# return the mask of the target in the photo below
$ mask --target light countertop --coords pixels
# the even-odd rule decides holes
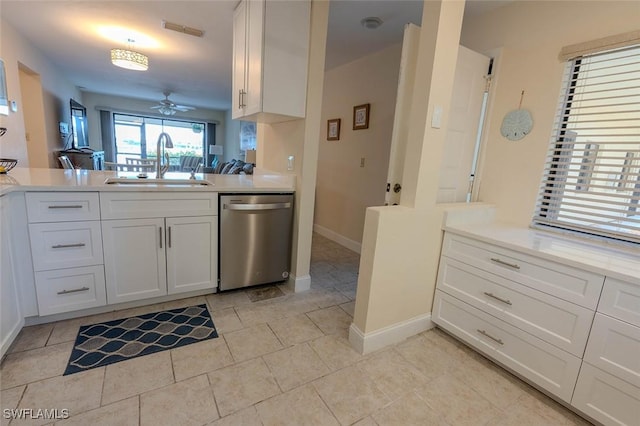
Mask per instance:
[[[172,192],[177,191],[234,192],[260,192],[295,191],[295,176],[257,170],[254,175],[234,175],[196,174],[197,179],[206,180],[213,185],[196,185],[192,186],[160,184],[143,184],[111,185],[105,184],[105,180],[110,177],[133,177],[138,173],[130,172],[79,170],[50,169],[42,168],[22,168],[16,167],[7,174],[0,175],[0,195],[11,192],[18,191],[131,191],[139,192],[156,191]],[[164,176],[171,179],[189,179],[190,173],[169,173]],[[148,176],[153,177],[153,173]]]
[[[588,240],[570,236],[564,234],[522,227],[515,225],[497,222],[476,222],[464,223],[458,222],[450,224],[445,223],[444,230],[450,232],[535,256],[575,267],[640,285],[640,249],[602,242],[598,240]]]

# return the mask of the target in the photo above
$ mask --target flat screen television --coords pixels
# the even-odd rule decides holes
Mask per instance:
[[[75,100],[71,99],[70,101],[71,115],[72,149],[80,150],[80,149],[89,149],[88,133],[87,120],[86,108]]]

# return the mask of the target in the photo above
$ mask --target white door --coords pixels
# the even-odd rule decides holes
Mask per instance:
[[[459,45],[459,49],[446,144],[443,155],[437,202],[465,202],[476,149],[476,143],[485,90],[490,58]],[[398,204],[400,200],[400,192],[408,132],[408,123],[412,98],[412,90],[415,78],[415,64],[417,59],[420,28],[412,24],[405,26],[393,131],[392,136],[385,203],[389,205]]]
[[[439,187],[436,201],[440,203],[459,202],[466,201],[470,185],[470,176],[474,167],[474,158],[484,95],[487,84],[486,78],[490,62],[490,58],[473,51],[463,46],[459,46],[458,56],[450,111],[444,150],[440,170]]]
[[[420,27],[410,23],[405,26],[401,56],[397,95],[391,144],[387,183],[388,187],[385,197],[385,205],[399,204],[400,198],[400,187],[402,179],[408,132],[408,123],[410,115],[418,49]]]
[[[164,218],[151,219],[110,220],[102,221],[105,273],[107,285],[107,303],[111,304],[167,295],[165,249]]]
[[[201,217],[166,218],[167,268],[167,278],[168,294],[174,294],[189,291],[204,289],[214,289],[217,285],[217,216],[203,216]]]

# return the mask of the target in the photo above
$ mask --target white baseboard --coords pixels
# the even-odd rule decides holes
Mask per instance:
[[[359,254],[361,253],[361,243],[350,239],[339,234],[327,228],[317,224],[313,224],[313,230],[319,234]]]
[[[352,322],[349,331],[349,340],[352,346],[357,351],[362,354],[367,354],[387,346],[400,342],[405,339],[412,336],[435,327],[435,323],[431,322],[431,313],[418,316],[403,322],[397,323],[375,331],[365,334]]]
[[[295,293],[306,291],[311,288],[311,277],[309,274],[299,277],[293,276],[295,275],[290,274],[287,282],[287,286]]]

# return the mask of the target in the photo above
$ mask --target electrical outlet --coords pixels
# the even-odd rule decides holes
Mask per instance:
[[[294,169],[294,163],[295,157],[293,156],[289,156],[287,160],[287,170],[289,171],[293,171]]]

